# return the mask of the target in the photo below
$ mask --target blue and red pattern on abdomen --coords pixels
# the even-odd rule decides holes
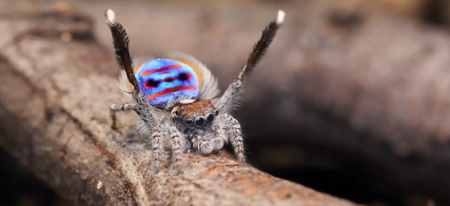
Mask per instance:
[[[200,85],[200,79],[194,68],[180,61],[169,59],[158,58],[144,63],[135,69],[135,76],[139,84],[140,89],[149,99],[154,104],[164,104],[181,97],[187,97],[193,99],[198,97]]]

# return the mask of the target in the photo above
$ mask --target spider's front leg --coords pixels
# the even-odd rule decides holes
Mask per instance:
[[[135,110],[139,107],[138,106],[137,104],[114,104],[110,106],[110,117],[112,121],[111,125],[111,129],[115,131],[118,131],[117,126],[117,120],[116,113],[122,111],[128,111]]]
[[[221,118],[222,119],[221,124],[221,131],[219,132],[226,134],[226,135],[229,139],[233,148],[235,154],[239,162],[243,164],[247,163],[246,162],[245,157],[245,152],[244,143],[241,126],[239,122],[229,114],[223,114]]]

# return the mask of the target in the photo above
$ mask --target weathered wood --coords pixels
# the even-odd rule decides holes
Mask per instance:
[[[74,10],[48,10],[36,7],[27,9],[20,8],[1,2],[2,11],[0,21],[0,83],[0,146],[26,166],[38,177],[50,185],[62,196],[85,205],[318,205],[353,205],[352,203],[325,195],[299,185],[273,177],[252,167],[239,165],[233,157],[224,152],[208,157],[187,153],[183,174],[176,176],[168,175],[167,168],[156,176],[150,169],[149,164],[151,153],[140,145],[125,148],[121,146],[122,137],[109,131],[109,105],[121,101],[126,101],[115,83],[118,67],[113,59],[92,39],[90,19]],[[120,114],[123,130],[135,122],[135,114]]]

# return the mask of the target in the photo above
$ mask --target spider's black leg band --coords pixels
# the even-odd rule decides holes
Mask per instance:
[[[107,23],[111,31],[117,60],[121,68],[125,70],[128,80],[133,86],[135,90],[139,91],[138,83],[134,75],[133,70],[133,64],[132,59],[129,52],[129,38],[125,30],[121,24],[115,21],[115,16],[114,12],[109,8],[105,13],[107,19]]]

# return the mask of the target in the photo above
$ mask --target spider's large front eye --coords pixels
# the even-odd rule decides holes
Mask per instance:
[[[202,117],[197,117],[195,121],[195,124],[198,126],[203,126],[205,122],[205,119]]]
[[[187,125],[192,125],[193,123],[194,122],[190,119],[189,119],[185,121]]]
[[[212,114],[208,114],[206,117],[206,121],[209,123],[213,121],[214,117],[214,115]]]

